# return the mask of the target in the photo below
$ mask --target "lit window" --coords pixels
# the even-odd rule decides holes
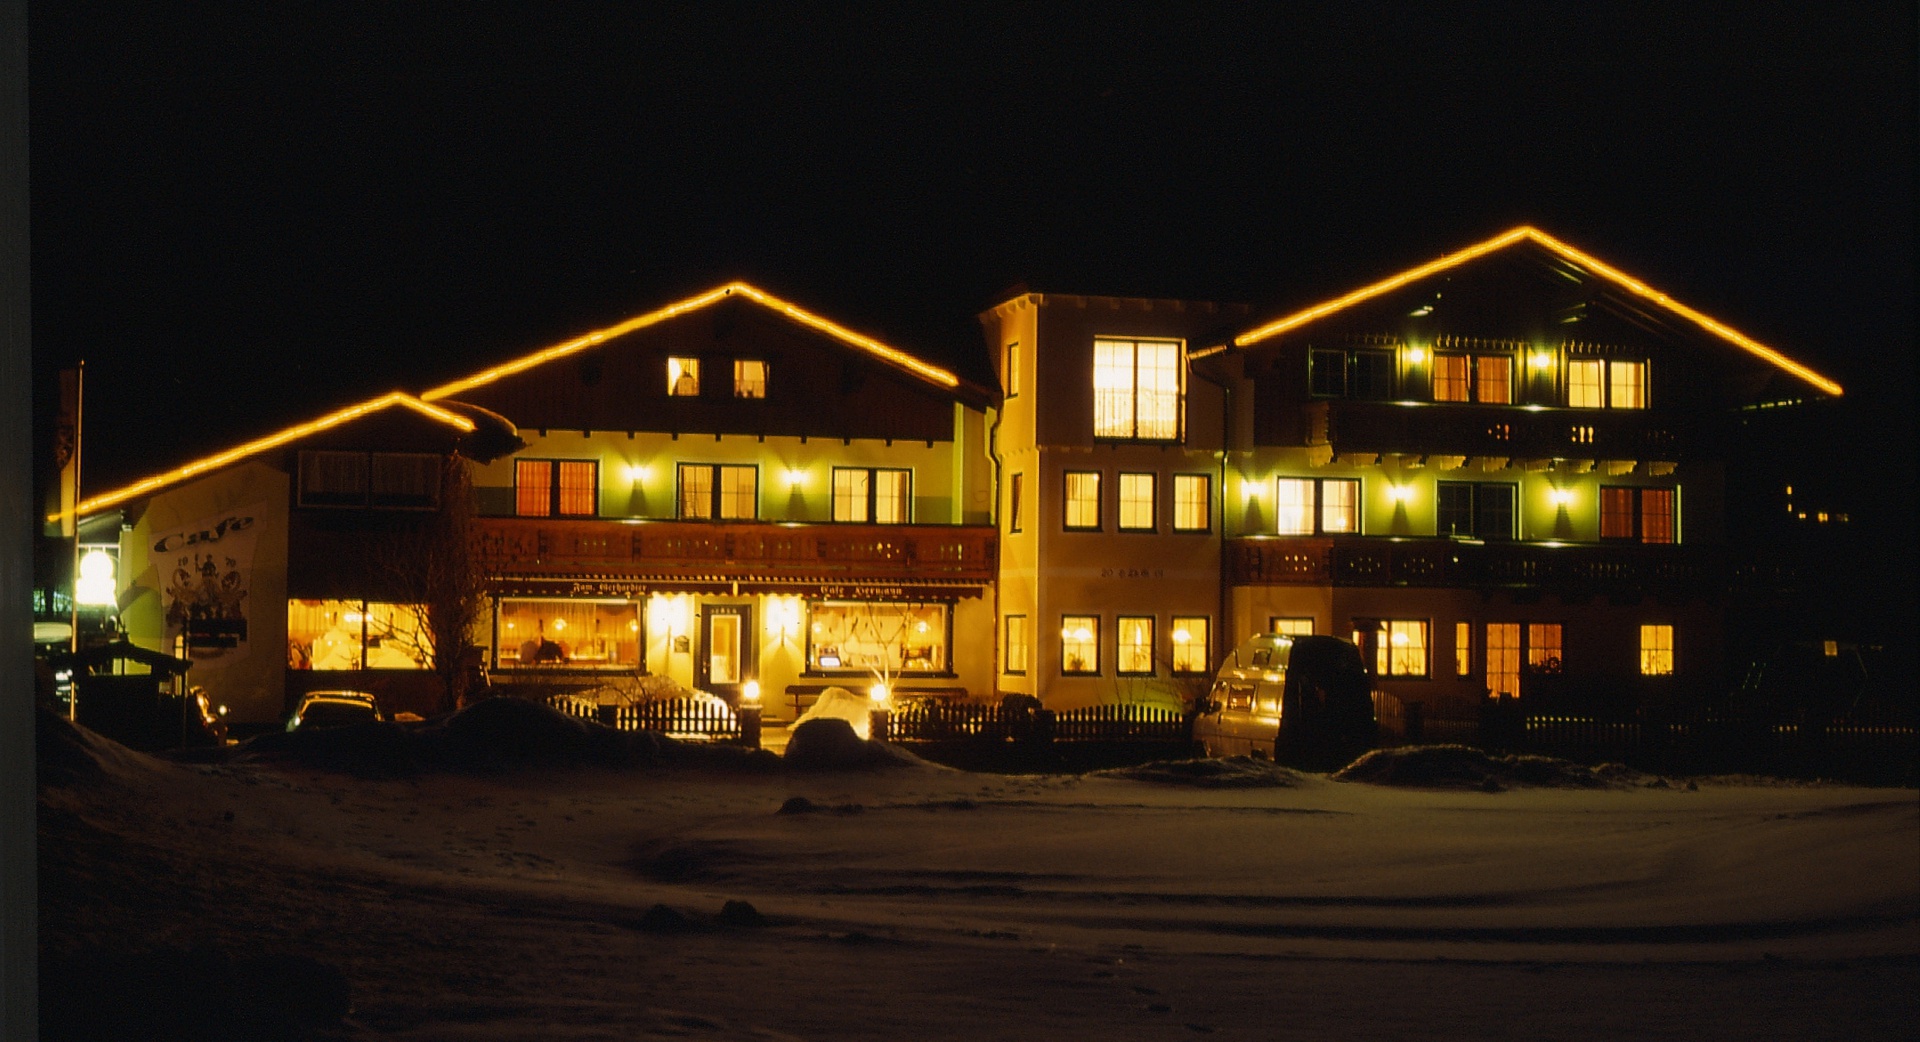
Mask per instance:
[[[1467,402],[1470,395],[1470,361],[1467,355],[1435,353],[1432,371],[1434,401]]]
[[[757,466],[743,465],[683,464],[678,465],[678,493],[679,517],[688,520],[728,520],[751,519],[757,516]]]
[[[1004,662],[1003,671],[1008,674],[1024,675],[1028,668],[1028,650],[1027,617],[1023,615],[1009,615],[1005,617]]]
[[[767,362],[760,360],[737,359],[733,362],[734,392],[735,398],[762,399],[767,395]]]
[[[1424,677],[1428,675],[1428,622],[1424,620],[1384,620],[1382,624],[1376,658],[1376,673],[1381,676],[1404,677]]]
[[[1100,621],[1098,616],[1068,615],[1062,617],[1061,644],[1061,673],[1068,675],[1096,675],[1100,671],[1098,654]]]
[[[1354,479],[1314,479],[1280,478],[1277,485],[1276,508],[1278,533],[1291,535],[1352,533],[1359,532],[1359,481]]]
[[[1648,404],[1647,381],[1647,363],[1640,361],[1589,359],[1576,359],[1568,361],[1567,372],[1568,406],[1579,408],[1645,409]]]
[[[1101,528],[1100,472],[1069,471],[1065,473],[1065,528],[1072,530],[1097,530]]]
[[[1117,639],[1116,672],[1123,675],[1152,675],[1155,671],[1154,651],[1155,619],[1151,616],[1119,616],[1116,623]]]
[[[1024,473],[1014,473],[1011,477],[1009,488],[1008,521],[1010,532],[1021,532],[1023,527],[1023,501]]]
[[[1210,661],[1209,640],[1209,618],[1205,616],[1176,616],[1171,617],[1172,656],[1171,661],[1171,671],[1176,674],[1203,674],[1207,672]]]
[[[1663,544],[1677,543],[1677,490],[1668,488],[1603,487],[1601,491],[1601,539]]]
[[[1180,437],[1182,360],[1180,342],[1104,339],[1095,340],[1094,395],[1094,433],[1096,437],[1153,440],[1175,440]]]
[[[833,521],[885,524],[903,524],[909,521],[911,472],[905,469],[833,468]]]
[[[515,461],[516,515],[532,517],[560,516],[569,517],[591,517],[597,515],[598,461],[519,459]]]
[[[1670,675],[1674,673],[1674,627],[1669,624],[1644,624],[1639,627],[1640,637],[1639,670],[1642,675]]]
[[[1520,692],[1521,626],[1517,623],[1489,623],[1486,627],[1486,673],[1487,691],[1490,696],[1517,696]]]
[[[852,602],[826,601],[809,603],[807,664],[815,672],[843,672],[869,675],[892,672],[921,673],[946,672],[949,661],[950,619],[947,605],[885,602]]]
[[[1507,404],[1512,402],[1513,357],[1503,354],[1453,354],[1435,353],[1433,364],[1433,396],[1436,401],[1462,402],[1473,401],[1489,404]]]
[[[420,671],[433,667],[433,640],[425,605],[343,600],[288,600],[288,669],[338,672],[377,669]]]
[[[667,361],[667,388],[669,396],[684,397],[696,397],[700,395],[699,359],[690,357],[670,357]]]
[[[1637,362],[1608,361],[1608,407],[1618,409],[1640,409],[1646,407],[1645,363]]]
[[[1436,534],[1442,536],[1465,536],[1494,540],[1508,540],[1514,538],[1516,487],[1508,483],[1481,483],[1440,481],[1436,483]]]
[[[1021,354],[1019,341],[1008,343],[1005,353],[1004,383],[1007,398],[1020,395],[1022,387]]]
[[[1152,531],[1156,528],[1155,505],[1155,475],[1151,473],[1120,473],[1118,490],[1119,504],[1118,529],[1125,531]]]
[[[1471,626],[1469,622],[1462,621],[1455,624],[1455,655],[1456,677],[1469,677],[1472,672],[1472,649]]]
[[[1569,360],[1567,367],[1567,382],[1568,406],[1578,408],[1604,408],[1604,394],[1602,382],[1603,362],[1597,359]]]
[[[494,667],[503,669],[563,667],[572,670],[588,669],[633,672],[641,665],[641,630],[637,603],[625,600],[503,598],[498,605]]]
[[[1314,634],[1314,619],[1310,617],[1270,617],[1270,632],[1288,636],[1308,636]]]
[[[1564,670],[1563,648],[1563,626],[1556,623],[1536,623],[1526,626],[1526,663],[1528,673],[1558,675]]]
[[[1173,477],[1174,508],[1173,529],[1178,532],[1210,532],[1211,477],[1206,475],[1180,474]]]

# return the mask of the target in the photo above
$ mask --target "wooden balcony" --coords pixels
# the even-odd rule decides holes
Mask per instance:
[[[989,526],[727,523],[482,517],[475,520],[477,545],[488,569],[496,573],[526,576],[632,578],[637,580],[766,583],[879,583],[984,585],[993,581],[996,569],[997,531]]]
[[[1569,594],[1627,595],[1661,591],[1709,595],[1724,588],[1726,577],[1720,553],[1708,548],[1679,545],[1608,544],[1470,543],[1444,539],[1395,539],[1361,536],[1263,537],[1228,540],[1224,569],[1231,585],[1305,585],[1531,589]]]
[[[1644,410],[1585,410],[1476,405],[1461,403],[1411,403],[1342,400],[1313,402],[1307,410],[1306,444],[1330,446],[1334,453],[1387,453],[1419,455],[1537,459],[1593,459],[1681,461],[1695,439],[1681,417]]]

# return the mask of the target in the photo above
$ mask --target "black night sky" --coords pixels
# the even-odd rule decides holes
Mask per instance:
[[[94,490],[369,394],[430,383],[739,276],[913,350],[981,373],[985,363],[973,314],[1015,281],[1063,291],[1249,301],[1260,314],[1363,282],[1522,222],[1534,223],[1834,376],[1850,389],[1834,456],[1864,461],[1889,514],[1912,497],[1914,33],[1911,5],[1745,5],[1653,15],[1590,5],[1485,5],[1385,14],[1359,5],[1147,14],[1104,5],[819,16],[746,4],[663,12],[634,5],[149,5],[41,4],[31,24],[34,345],[37,380],[82,357],[88,362],[87,484]]]

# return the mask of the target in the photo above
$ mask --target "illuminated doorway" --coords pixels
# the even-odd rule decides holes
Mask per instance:
[[[750,605],[706,605],[701,618],[700,649],[696,665],[696,686],[730,700],[736,700],[745,681],[751,679],[754,667],[753,610]]]

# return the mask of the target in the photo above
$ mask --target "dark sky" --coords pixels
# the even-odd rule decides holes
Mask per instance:
[[[1284,13],[1135,14],[1109,4],[822,18],[711,3],[667,15],[620,4],[61,4],[36,5],[31,26],[34,345],[37,380],[80,357],[88,361],[87,484],[95,488],[374,392],[410,388],[613,321],[728,278],[743,277],[856,327],[976,371],[983,363],[974,313],[1015,281],[1066,291],[1249,301],[1263,312],[1374,278],[1524,221],[1535,223],[1840,379],[1866,405],[1857,423],[1884,424],[1912,449],[1914,26],[1911,4],[1743,4],[1657,15],[1593,4],[1447,5],[1443,12],[1383,14],[1360,4],[1280,5]]]

